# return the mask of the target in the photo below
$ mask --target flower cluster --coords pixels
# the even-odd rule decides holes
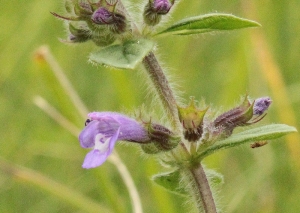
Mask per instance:
[[[128,30],[127,25],[127,20],[125,10],[120,0],[100,0],[96,3],[68,0],[65,5],[66,10],[68,14],[65,16],[60,15],[56,13],[51,13],[55,16],[61,19],[67,20],[69,27],[69,35],[67,40],[63,40],[61,41],[75,43],[81,42],[85,42],[91,39],[97,46],[106,46],[112,43],[116,40],[117,36],[120,35]]]
[[[132,30],[130,21],[121,1],[119,0],[100,0],[95,3],[76,0],[66,0],[65,9],[66,7],[67,15],[65,16],[52,12],[53,15],[68,22],[68,28],[69,34],[67,39],[61,41],[71,43],[76,43],[85,42],[89,40],[93,41],[97,46],[106,46],[111,44],[119,38],[130,36]],[[144,10],[144,22],[148,25],[154,26],[160,22],[162,15],[166,15],[174,4],[174,0],[149,0]]]

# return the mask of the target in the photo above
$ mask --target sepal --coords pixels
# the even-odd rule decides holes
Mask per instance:
[[[234,129],[235,128],[239,126],[245,126],[256,123],[257,122],[264,118],[266,110],[267,110],[271,103],[272,102],[270,98],[268,97],[261,98],[257,99],[251,103],[249,100],[247,94],[242,104],[241,105],[230,110],[224,113],[219,116],[213,121],[213,127],[215,136],[216,135],[220,138],[225,138],[231,135]]]
[[[185,107],[178,107],[179,118],[181,123],[182,123],[184,130],[184,135],[185,139],[191,142],[197,141],[201,138],[203,131],[203,120],[208,108],[201,110],[196,107],[194,97],[191,97],[190,100],[189,106]]]

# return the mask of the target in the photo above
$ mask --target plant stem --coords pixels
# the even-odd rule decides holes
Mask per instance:
[[[178,111],[175,97],[167,79],[158,61],[153,52],[151,52],[143,59],[143,64],[147,71],[155,87],[161,101],[164,107],[167,111],[169,115],[169,117],[172,123],[173,127],[178,134],[179,130],[180,132],[181,126],[178,115]]]
[[[196,188],[194,190],[196,195],[197,193],[201,199],[199,200],[197,195],[196,199],[197,205],[199,209],[203,209],[205,213],[217,213],[216,207],[210,187],[210,186],[203,168],[200,162],[197,165],[190,169],[190,171],[194,180],[193,181],[195,185],[192,185]]]
[[[181,124],[179,120],[176,100],[172,90],[166,77],[160,65],[153,52],[151,52],[144,58],[143,63],[155,87],[163,106],[169,114],[169,117],[171,121],[176,133],[181,133]],[[216,208],[210,187],[205,172],[200,162],[191,168],[188,168],[187,175],[189,178],[189,183],[192,189],[194,198],[195,199],[200,213],[203,209],[205,213],[215,213],[217,212]],[[181,142],[181,149],[183,149],[185,153],[190,154],[184,143]]]

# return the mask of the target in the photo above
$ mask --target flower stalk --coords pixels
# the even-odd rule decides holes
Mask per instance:
[[[143,59],[143,64],[146,68],[147,72],[151,79],[153,84],[155,87],[163,106],[168,113],[169,111],[169,117],[176,132],[180,132],[182,128],[181,125],[178,114],[178,110],[176,100],[173,92],[163,71],[160,65],[153,52],[151,52]],[[186,176],[190,177],[188,181],[190,185],[193,190],[193,195],[196,202],[199,212],[211,213],[215,213],[217,212],[211,189],[205,173],[203,168],[200,162],[189,168],[185,168],[187,172]],[[180,149],[188,155],[190,154],[187,148],[183,142],[181,143]]]
[[[196,199],[198,209],[202,209],[205,213],[217,213],[217,211],[215,203],[209,183],[202,165],[200,164],[202,163],[197,163],[199,164],[194,165],[190,170],[192,177],[190,181],[190,184],[195,187],[194,189],[195,201]]]
[[[168,113],[173,127],[176,133],[180,133],[181,126],[178,115],[178,111],[176,101],[174,94],[164,73],[156,57],[153,52],[150,52],[143,60],[143,64],[156,90],[161,101],[163,106]]]

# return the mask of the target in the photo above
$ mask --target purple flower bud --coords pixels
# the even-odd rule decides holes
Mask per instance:
[[[144,152],[148,154],[156,154],[160,152],[164,152],[169,151],[175,148],[179,143],[181,139],[181,137],[175,134],[167,128],[166,127],[159,124],[151,123],[146,124],[147,127],[148,125],[148,134],[150,139],[150,143],[141,144],[141,147]]]
[[[265,112],[268,108],[272,102],[270,98],[268,97],[264,97],[256,99],[254,102],[250,103],[247,97],[247,95],[244,100],[243,104],[224,113],[219,116],[214,120],[213,125],[217,130],[217,134],[227,137],[231,135],[233,131],[233,129],[239,126],[244,126],[253,124],[258,122],[264,118],[266,114],[265,113]]]
[[[173,4],[171,4],[169,0],[154,0],[153,3],[152,7],[154,12],[156,12],[158,14],[167,14],[171,8]]]
[[[101,7],[97,9],[93,14],[91,18],[94,23],[99,24],[113,24],[114,22],[114,20],[113,13],[110,12],[106,9],[102,7]]]
[[[105,8],[104,7],[100,7],[94,12],[91,18],[91,19],[95,24],[104,25],[109,25],[111,32],[119,34],[124,32],[126,31],[126,27],[127,25],[125,16],[121,14],[117,13],[111,12]]]
[[[145,23],[148,25],[153,26],[159,23],[161,20],[162,15],[166,15],[174,4],[174,0],[150,0],[146,5],[144,9],[144,15],[143,13]]]
[[[88,41],[91,37],[91,32],[88,27],[84,24],[80,23],[80,24],[76,22],[76,23],[69,22],[69,28],[70,34],[67,41],[64,42],[78,43],[83,42],[84,42]]]
[[[94,148],[86,156],[82,168],[92,168],[102,165],[111,153],[115,145],[116,141],[121,140],[140,143],[147,143],[150,139],[147,131],[143,126],[133,119],[121,114],[110,112],[94,112],[87,114],[90,118],[86,124],[86,126],[80,134],[79,139],[80,143],[83,148]]]
[[[264,97],[256,99],[254,105],[253,110],[254,110],[253,114],[256,115],[260,116],[261,115],[267,110],[272,102],[272,100],[268,97]]]

